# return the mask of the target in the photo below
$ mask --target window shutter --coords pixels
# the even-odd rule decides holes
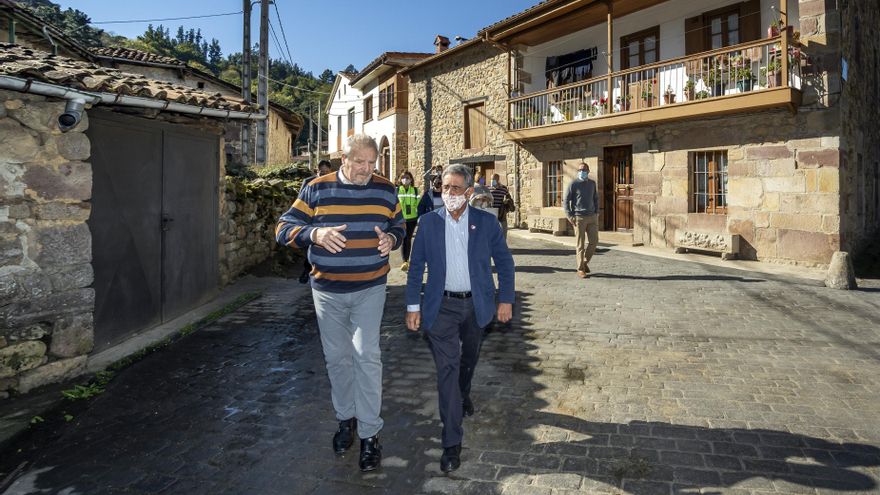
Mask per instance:
[[[740,10],[740,30],[741,42],[745,42],[757,40],[762,37],[761,30],[761,23],[760,0],[749,0],[742,3]]]
[[[704,45],[705,39],[704,29],[702,15],[685,19],[685,43],[686,55],[689,55],[705,51]]]

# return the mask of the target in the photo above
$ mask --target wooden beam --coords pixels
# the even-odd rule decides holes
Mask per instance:
[[[606,101],[607,108],[605,110],[607,111],[611,109],[613,105],[613,90],[612,86],[613,82],[613,8],[613,2],[608,0],[607,5],[607,37],[606,62],[608,74],[607,81],[607,89],[608,93]]]
[[[788,48],[789,36],[788,23],[787,8],[788,0],[779,0],[780,4],[780,20],[782,21],[781,36],[781,52],[780,56],[782,57],[781,63],[782,83],[785,87],[790,85]]]

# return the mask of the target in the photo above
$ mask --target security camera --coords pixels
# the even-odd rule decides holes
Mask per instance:
[[[64,113],[58,116],[58,122],[59,128],[62,132],[66,132],[78,125],[82,118],[82,112],[84,111],[85,101],[80,99],[67,100]]]

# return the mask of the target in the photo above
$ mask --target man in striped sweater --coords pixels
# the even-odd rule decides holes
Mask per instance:
[[[352,446],[355,430],[361,440],[359,466],[362,471],[373,471],[381,465],[381,450],[378,434],[384,424],[380,416],[382,392],[382,367],[379,343],[379,330],[383,314],[390,251],[399,247],[405,235],[404,221],[394,185],[389,181],[372,173],[378,156],[377,143],[367,135],[355,135],[349,138],[343,151],[343,164],[338,172],[318,177],[305,186],[291,208],[280,219],[275,232],[279,244],[308,249],[308,258],[313,267],[310,279],[316,314],[331,387],[331,397],[339,426],[332,443],[335,453],[342,455]]]

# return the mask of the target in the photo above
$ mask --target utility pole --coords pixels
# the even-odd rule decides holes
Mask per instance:
[[[309,106],[308,119],[308,135],[307,146],[309,157],[309,166],[310,170],[314,170],[314,166],[312,156],[312,139],[313,133],[312,110],[312,105],[311,102]]]
[[[321,159],[322,145],[322,114],[323,112],[319,101],[317,105],[318,111],[317,142],[318,143],[317,150],[317,160],[319,163]]]
[[[242,63],[242,97],[246,104],[251,105],[251,38],[250,34],[251,22],[251,0],[243,0],[243,40]],[[250,120],[244,120],[242,124],[241,139],[241,160],[245,165],[251,162],[249,150],[251,125]]]
[[[268,36],[269,0],[260,0],[261,6],[260,21],[259,64],[257,96],[259,105],[263,114],[268,115],[268,78],[269,73]],[[260,164],[265,164],[267,157],[267,119],[257,121],[256,150],[256,162]]]

